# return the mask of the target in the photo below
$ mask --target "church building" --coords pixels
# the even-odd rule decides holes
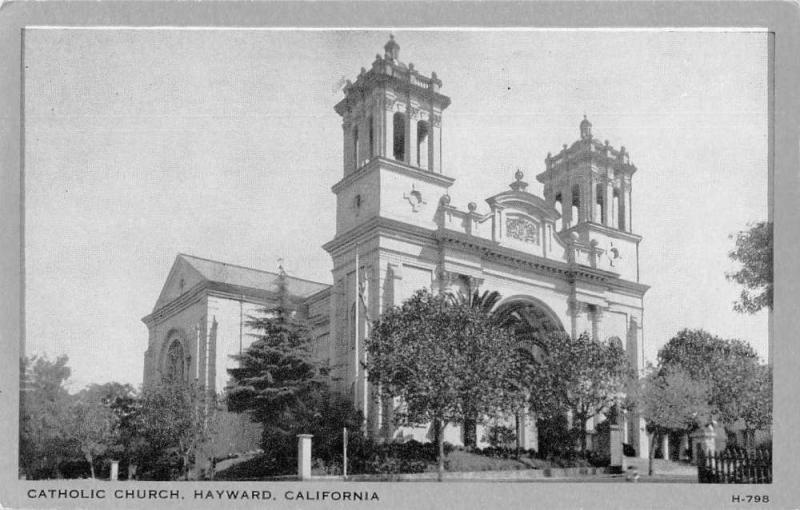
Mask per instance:
[[[636,170],[625,147],[615,148],[592,137],[592,123],[584,116],[578,127],[578,140],[545,157],[543,171],[534,177],[543,185],[543,198],[530,193],[523,172],[517,171],[506,189],[485,199],[488,209],[470,201],[465,211],[452,205],[448,192],[458,176],[445,174],[441,148],[444,119],[451,99],[441,93],[442,82],[436,74],[425,75],[400,60],[400,47],[392,36],[374,62],[344,87],[344,98],[333,108],[342,117],[342,178],[331,188],[336,197],[336,232],[323,247],[332,257],[332,286],[287,276],[289,297],[313,329],[316,355],[331,366],[331,387],[349,396],[366,417],[368,431],[378,438],[427,440],[428,428],[395,427],[391,418],[397,402],[381,402],[361,367],[370,322],[423,286],[436,292],[486,290],[500,292],[496,313],[516,313],[521,317],[543,317],[572,336],[587,332],[596,341],[620,343],[635,368],[643,368],[643,297],[649,286],[639,283],[639,236],[633,232],[632,178]],[[278,274],[179,254],[152,312],[143,319],[150,332],[144,371],[145,386],[165,379],[195,381],[212,392],[224,392],[232,354],[238,354],[252,342],[246,318],[277,299]],[[648,453],[643,420],[627,412],[623,418],[623,442],[631,444],[641,457]],[[520,431],[522,447],[539,449],[535,416],[522,416]],[[445,441],[462,444],[462,429],[453,423],[445,430]]]

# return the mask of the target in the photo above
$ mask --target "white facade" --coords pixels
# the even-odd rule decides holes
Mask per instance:
[[[366,416],[369,431],[378,437],[427,439],[428,428],[395,428],[390,417],[397,402],[381,402],[360,366],[369,325],[384,310],[403,301],[419,288],[499,291],[503,298],[497,310],[533,307],[572,336],[587,332],[598,342],[618,338],[636,368],[642,368],[643,297],[648,287],[639,282],[638,245],[641,238],[632,232],[631,179],[635,170],[624,147],[617,150],[592,138],[590,123],[585,119],[580,125],[580,140],[545,159],[545,171],[536,177],[544,186],[544,199],[529,193],[521,171],[507,189],[486,199],[489,213],[479,213],[475,202],[462,211],[450,205],[449,189],[456,177],[443,174],[441,152],[442,118],[451,100],[439,92],[442,83],[435,75],[425,76],[399,61],[399,46],[391,39],[383,55],[345,87],[345,98],[334,107],[343,119],[343,178],[331,188],[337,198],[336,236],[322,247],[332,256],[332,286],[291,278],[289,293],[313,324],[319,356],[331,366],[331,386],[352,398]],[[226,384],[225,370],[231,366],[230,356],[249,344],[244,318],[275,298],[275,274],[179,255],[153,313],[144,318],[151,335],[144,369],[146,383],[176,369],[168,350],[176,341],[182,345],[185,358],[184,375],[220,392]],[[643,421],[631,414],[626,418],[624,440],[646,456],[647,442]],[[522,441],[525,448],[538,448],[534,417],[522,417]],[[449,425],[444,439],[458,445],[461,441],[460,427]]]

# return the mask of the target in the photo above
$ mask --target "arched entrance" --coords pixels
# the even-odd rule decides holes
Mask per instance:
[[[551,334],[565,332],[563,325],[556,315],[546,304],[535,298],[527,296],[513,296],[500,302],[493,313],[502,323],[513,330],[520,342],[521,346],[540,346],[544,337]]]
[[[545,336],[556,333],[561,333],[565,331],[561,322],[555,314],[547,305],[535,298],[527,296],[513,296],[499,302],[492,312],[493,316],[504,326],[513,331],[518,341],[518,348],[521,355],[530,357],[540,362],[544,354],[543,343]],[[465,446],[477,446],[477,419],[464,419],[463,439]],[[527,417],[517,416],[515,424],[518,438],[523,438],[525,434]],[[523,443],[532,443],[529,438]],[[528,432],[528,436],[537,433]]]

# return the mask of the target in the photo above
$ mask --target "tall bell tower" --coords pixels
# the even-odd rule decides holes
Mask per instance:
[[[333,291],[331,297],[331,375],[334,388],[350,397],[365,416],[369,430],[376,433],[386,421],[381,416],[384,411],[368,381],[364,368],[366,357],[363,347],[370,323],[387,307],[399,303],[403,289],[431,285],[431,278],[414,277],[427,272],[439,259],[420,260],[420,253],[435,253],[436,242],[432,234],[437,228],[436,217],[439,201],[455,180],[443,174],[441,150],[443,112],[451,100],[440,92],[442,84],[435,72],[426,75],[400,60],[400,46],[391,35],[382,55],[377,54],[369,69],[362,68],[355,81],[346,81],[344,97],[333,109],[342,117],[343,176],[331,189],[336,194],[337,210],[336,235],[323,247],[333,258]],[[417,261],[415,268],[404,267],[404,256]]]
[[[411,62],[407,65],[399,60],[400,47],[392,35],[384,47],[384,56],[377,55],[369,70],[363,68],[354,83],[348,80],[344,89],[345,97],[335,107],[335,111],[343,118],[343,163],[345,176],[355,172],[376,157],[380,157],[400,162],[430,172],[441,173],[441,114],[451,101],[438,92],[442,84],[434,71],[429,77],[419,73]]]

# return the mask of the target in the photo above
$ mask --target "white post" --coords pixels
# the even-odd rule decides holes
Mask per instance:
[[[307,480],[311,478],[311,438],[314,436],[310,434],[297,434],[298,442],[298,478],[301,480]]]
[[[111,465],[110,480],[113,481],[117,481],[118,479],[119,461],[115,460],[111,460]]]

